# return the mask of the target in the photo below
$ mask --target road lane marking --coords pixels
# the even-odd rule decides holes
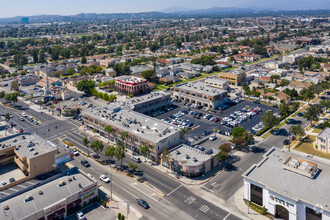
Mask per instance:
[[[203,205],[199,210],[203,212],[204,213],[205,213],[210,209],[207,205]]]
[[[184,202],[190,205],[192,203],[197,199],[191,196],[187,198]]]
[[[230,214],[231,216],[231,213],[227,213],[229,214],[222,220],[226,220],[229,216]]]
[[[201,187],[203,188],[213,193],[214,193],[214,191],[204,186]]]
[[[175,189],[173,190],[168,194],[166,195],[169,196],[178,189],[183,185],[181,185],[179,186]]]
[[[134,188],[147,196],[157,202],[159,201],[148,194],[146,193],[134,186],[136,184],[130,184],[130,186]]]

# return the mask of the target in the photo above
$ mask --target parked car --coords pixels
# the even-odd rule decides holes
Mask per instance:
[[[287,139],[285,139],[283,142],[284,145],[287,145],[291,142]]]
[[[79,152],[75,149],[73,151],[74,156],[79,156]]]
[[[77,218],[77,219],[81,220],[85,220],[86,218],[83,213],[83,212],[80,211],[76,214]]]
[[[249,151],[253,152],[254,151],[258,148],[254,145],[253,146],[249,146]]]
[[[27,115],[24,111],[21,115],[23,117],[27,117]]]
[[[224,165],[224,170],[227,171],[231,170],[233,166],[231,163],[226,163],[225,167]]]
[[[110,183],[110,179],[105,175],[101,175],[100,178],[103,182],[108,183]]]
[[[297,115],[300,117],[304,116],[303,115],[302,111],[301,113],[300,111]]]
[[[132,155],[131,160],[133,160],[135,162],[140,163],[141,162],[140,158],[133,156]]]
[[[24,121],[26,120],[22,117],[20,117],[20,121]]]
[[[212,141],[216,140],[218,138],[214,135],[213,135],[211,136],[210,136],[209,140]]]
[[[141,199],[137,199],[137,201],[136,199],[137,203],[145,209],[151,208],[150,207],[149,205],[145,200]]]
[[[201,146],[198,146],[197,149],[201,151],[205,151],[205,147]]]
[[[88,161],[84,159],[82,159],[81,162],[82,165],[86,167],[90,167],[90,165]]]

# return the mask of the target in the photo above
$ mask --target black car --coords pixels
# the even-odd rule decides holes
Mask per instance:
[[[303,115],[302,111],[301,113],[300,111],[297,115],[300,117],[304,116]]]
[[[284,145],[287,145],[291,142],[287,139],[285,139],[283,142]]]
[[[231,163],[227,163],[224,167],[224,170],[227,171],[231,170],[233,166]]]
[[[145,200],[141,199],[137,199],[137,201],[136,199],[137,203],[145,209],[151,208],[150,207],[149,205]]]
[[[82,165],[86,167],[90,167],[90,165],[88,161],[84,159],[82,159],[81,162]]]

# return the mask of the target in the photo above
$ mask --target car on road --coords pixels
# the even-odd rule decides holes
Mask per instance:
[[[10,183],[15,182],[15,178],[10,178],[9,181]]]
[[[273,132],[274,135],[278,135],[280,133],[280,129],[275,129]]]
[[[86,218],[83,213],[84,212],[79,211],[76,215],[77,219],[81,220],[85,220]]]
[[[25,130],[21,129],[20,128],[19,133],[23,133],[24,131]]]
[[[295,120],[292,118],[290,118],[287,122],[287,124],[293,124]]]
[[[9,85],[7,84],[3,84],[3,87],[7,87]]]
[[[23,117],[27,117],[27,115],[24,111],[21,115]]]
[[[86,167],[90,167],[90,165],[88,161],[84,159],[82,159],[81,162],[82,165]]]
[[[26,120],[22,117],[20,117],[20,121],[24,121]]]
[[[110,183],[110,179],[105,175],[101,175],[100,178],[103,182],[108,183]]]
[[[257,148],[254,144],[253,146],[249,146],[249,150],[250,152],[254,152]]]
[[[136,199],[137,203],[145,209],[151,208],[150,207],[149,205],[145,200],[141,199],[137,199],[137,201]]]
[[[11,118],[15,117],[11,114],[9,114],[10,118]]]
[[[73,151],[74,156],[79,156],[79,152],[75,149]]]
[[[227,171],[231,170],[233,167],[232,163],[226,163],[225,167],[224,165],[224,170]]]
[[[211,135],[213,136],[210,136],[209,140],[212,141],[213,141],[217,139],[216,135]]]
[[[1,186],[4,186],[8,184],[4,181],[2,181],[1,184]]]
[[[284,145],[287,145],[291,142],[287,139],[285,139],[283,142]]]
[[[133,160],[135,162],[140,163],[141,162],[140,158],[133,156],[132,155],[131,160]]]

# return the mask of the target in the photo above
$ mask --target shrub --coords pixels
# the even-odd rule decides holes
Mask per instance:
[[[106,207],[106,203],[107,202],[103,201],[102,206],[105,207]]]
[[[128,176],[133,178],[134,177],[131,173],[127,173],[127,177]]]
[[[87,206],[86,201],[84,201],[83,205],[85,208],[86,204]]]
[[[119,212],[117,216],[118,219],[121,219],[121,213]]]
[[[121,217],[121,220],[125,220],[125,216],[123,214]]]
[[[315,149],[318,149],[318,145],[315,145]]]

